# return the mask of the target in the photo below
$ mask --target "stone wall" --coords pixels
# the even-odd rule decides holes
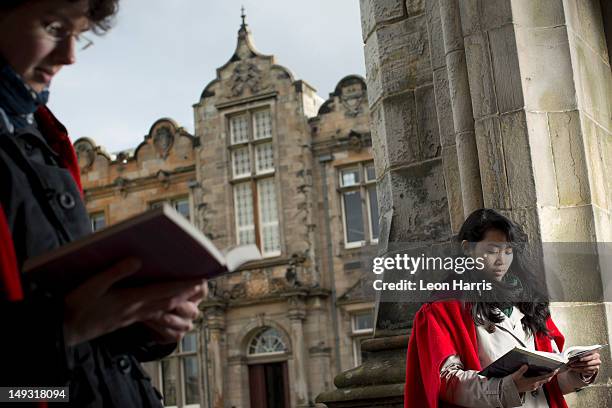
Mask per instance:
[[[186,197],[190,199],[193,214],[192,189],[196,181],[195,156],[196,139],[185,131],[170,119],[163,118],[155,122],[142,142],[133,150],[128,150],[111,155],[89,138],[82,138],[76,141],[74,145],[77,152],[85,194],[85,202],[90,213],[104,213],[107,226],[148,210],[151,204],[158,201]]]
[[[295,79],[288,69],[277,64],[274,57],[259,53],[253,46],[250,30],[244,24],[239,31],[237,48],[231,59],[217,70],[217,77],[206,86],[198,103],[194,105],[195,131],[201,146],[197,152],[198,181],[202,187],[193,192],[198,225],[221,248],[237,245],[231,155],[229,122],[234,114],[270,108],[272,119],[272,138],[281,242],[280,254],[249,265],[237,271],[215,279],[210,298],[201,305],[205,315],[202,333],[212,335],[208,350],[212,406],[249,407],[249,365],[286,360],[292,406],[308,406],[320,392],[331,386],[333,377],[343,369],[353,366],[352,315],[356,310],[372,310],[374,295],[357,290],[366,270],[360,265],[346,269],[345,264],[362,258],[361,248],[345,249],[340,195],[338,189],[338,167],[372,160],[365,84],[362,78],[353,75],[342,79],[327,100],[323,100],[307,82]],[[284,355],[254,357],[247,354],[249,341],[266,327],[274,327],[285,336],[288,349]],[[320,159],[323,155],[331,157],[323,175]],[[250,76],[241,76],[248,71]]]
[[[461,0],[360,0],[374,154],[379,182],[381,225],[380,253],[387,253],[393,244],[428,240],[447,241],[470,211],[482,206],[497,209],[521,224],[534,244],[549,242],[610,242],[610,127],[612,90],[609,51],[599,1]],[[414,305],[378,303],[373,362],[364,364],[362,371],[347,371],[337,378],[340,390],[322,394],[318,400],[330,406],[362,406],[366,400],[370,406],[401,406],[401,376],[383,380],[368,377],[366,368],[380,363],[401,369],[392,362],[406,352],[396,347],[400,334],[408,334]],[[552,304],[553,317],[567,337],[567,344],[610,343],[610,305],[599,301],[583,280],[607,281],[609,276],[599,274],[605,261],[602,254],[597,265],[562,264],[561,275],[551,276],[552,270],[543,270],[547,277],[570,282],[567,291],[593,301]],[[604,367],[595,385],[567,400],[574,406],[611,406],[609,350],[603,352]],[[385,386],[386,398],[379,392]]]

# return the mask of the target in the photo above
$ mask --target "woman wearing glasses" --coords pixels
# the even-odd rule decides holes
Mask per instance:
[[[159,396],[139,363],[169,354],[186,332],[192,329],[192,321],[198,314],[197,303],[204,297],[205,286],[201,281],[158,285],[134,289],[116,289],[112,284],[138,270],[140,263],[138,259],[128,259],[99,274],[65,296],[54,295],[52,288],[38,287],[19,272],[24,261],[90,233],[91,228],[83,202],[77,160],[65,129],[46,107],[50,83],[63,67],[75,63],[77,51],[92,45],[83,33],[90,31],[101,33],[109,29],[111,19],[117,11],[118,0],[3,0],[0,4],[0,314],[4,324],[0,344],[0,386],[69,386],[71,407],[161,407]]]

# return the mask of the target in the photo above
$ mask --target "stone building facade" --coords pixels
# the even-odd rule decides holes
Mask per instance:
[[[234,54],[204,89],[198,102],[194,105],[195,135],[189,134],[170,119],[158,119],[137,149],[111,156],[86,137],[75,142],[82,171],[86,202],[95,228],[112,224],[167,201],[200,228],[220,249],[254,242],[260,249],[264,258],[209,282],[209,296],[200,306],[202,313],[195,330],[184,339],[174,354],[160,362],[147,363],[147,368],[159,389],[165,394],[167,406],[214,407],[311,407],[316,396],[333,385],[334,376],[361,363],[361,341],[372,335],[374,298],[363,261],[377,247],[379,219],[365,80],[353,75],[343,78],[325,101],[306,81],[296,80],[290,70],[277,64],[273,56],[262,55],[254,48],[250,32],[243,20]]]
[[[191,197],[191,191],[196,180],[195,154],[199,141],[176,124],[173,120],[164,118],[155,122],[141,144],[132,151],[124,151],[112,156],[89,138],[78,139],[74,144],[79,162],[85,194],[85,199],[94,230],[116,223],[166,201],[173,204],[180,212],[187,216],[192,212],[193,204]]]
[[[497,209],[523,225],[532,243],[611,243],[612,239],[612,76],[610,65],[612,46],[612,8],[606,0],[360,0],[373,145],[381,216],[379,253],[387,254],[395,243],[446,242],[456,233],[465,216],[482,206]],[[336,386],[316,399],[330,407],[403,407],[406,345],[417,303],[377,303],[375,335],[362,346],[371,352],[362,366],[343,373],[335,379]],[[594,263],[560,262],[558,279],[573,297],[585,300],[551,303],[552,317],[566,337],[566,344],[610,344],[612,337],[609,249],[601,244]],[[595,384],[578,393],[566,396],[570,407],[612,407],[610,348],[602,350],[602,369]],[[551,271],[543,268],[548,283]]]

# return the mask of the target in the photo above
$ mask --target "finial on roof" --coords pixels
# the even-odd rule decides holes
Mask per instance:
[[[246,27],[246,23],[245,20],[246,18],[245,9],[243,5],[241,8],[241,13],[242,23],[241,27],[243,28]]]

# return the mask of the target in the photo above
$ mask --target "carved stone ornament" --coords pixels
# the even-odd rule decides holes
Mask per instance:
[[[356,133],[352,133],[349,135],[348,142],[348,148],[353,151],[358,152],[363,148],[363,141],[362,136]]]
[[[86,140],[83,140],[76,144],[75,148],[77,156],[79,166],[81,171],[86,171],[90,169],[93,164],[95,160],[96,154],[96,150],[92,143]]]
[[[249,88],[253,94],[260,91],[261,73],[257,66],[248,62],[239,62],[235,67],[231,79],[231,86],[232,96],[236,97],[242,95],[245,89]]]
[[[366,97],[366,93],[361,86],[357,87],[351,87],[343,89],[340,99],[342,104],[346,110],[345,115],[349,117],[355,117],[362,113],[362,107]]]
[[[158,128],[155,132],[153,139],[154,145],[158,153],[161,157],[165,159],[168,155],[174,141],[174,136],[171,131],[169,127],[165,126]]]
[[[159,170],[157,174],[157,178],[161,185],[166,189],[169,187],[170,183],[170,173],[167,172],[163,170]]]
[[[120,195],[124,198],[128,195],[128,188],[129,180],[123,177],[119,177],[115,179],[114,184],[116,188]]]

